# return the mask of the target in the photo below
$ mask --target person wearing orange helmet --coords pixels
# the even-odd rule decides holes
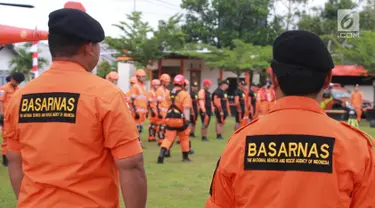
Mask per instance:
[[[137,128],[139,132],[140,136],[141,134],[143,129],[143,125],[146,119],[146,115],[148,111],[147,106],[148,108],[148,94],[144,83],[146,79],[146,72],[142,69],[138,69],[136,72],[136,77],[137,81],[132,87],[130,90],[131,100],[131,105],[134,111],[134,118],[137,124]]]
[[[106,80],[110,81],[116,85],[117,85],[117,84],[119,77],[118,73],[114,71],[109,72],[106,76]]]
[[[173,82],[175,86],[170,94],[171,104],[167,112],[166,117],[166,136],[161,145],[161,149],[157,161],[160,165],[164,163],[164,158],[168,151],[171,147],[176,137],[179,136],[182,153],[183,162],[189,162],[190,160],[189,156],[190,150],[189,140],[190,130],[189,126],[190,124],[190,117],[191,101],[190,96],[188,92],[184,90],[184,86],[185,80],[184,76],[179,74],[180,75],[176,75]]]
[[[153,142],[157,140],[155,138],[156,134],[158,125],[157,122],[158,122],[157,107],[157,98],[156,94],[157,90],[160,86],[160,80],[156,79],[155,79],[151,81],[152,88],[149,92],[148,97],[149,98],[148,103],[149,103],[148,108],[151,115],[150,119],[149,134],[148,140],[149,142]]]
[[[133,116],[134,118],[134,109],[132,108],[131,101],[131,92],[130,90],[128,91],[125,93],[126,99],[128,105],[130,110],[131,110]],[[130,78],[130,88],[128,89],[130,89],[134,86],[133,85],[137,83],[137,78],[134,76]]]
[[[203,82],[203,89],[202,89],[198,92],[199,106],[200,110],[199,110],[202,122],[202,130],[201,128],[202,141],[208,141],[207,134],[208,127],[210,123],[213,108],[211,98],[211,93],[208,91],[212,84],[212,82],[208,79],[204,79]]]
[[[165,117],[170,106],[170,98],[169,100],[170,95],[170,91],[168,89],[168,85],[169,87],[171,81],[171,77],[167,74],[161,74],[160,79],[161,85],[156,92],[157,100],[157,105],[158,125],[158,130],[157,134],[158,138],[158,143],[160,146],[165,137],[166,130],[165,121]]]

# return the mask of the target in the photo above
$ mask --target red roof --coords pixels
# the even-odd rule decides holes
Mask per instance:
[[[368,72],[363,66],[351,65],[336,65],[334,69],[333,67],[332,74],[334,76],[368,76]],[[266,71],[267,73],[271,73],[271,68],[267,68]]]

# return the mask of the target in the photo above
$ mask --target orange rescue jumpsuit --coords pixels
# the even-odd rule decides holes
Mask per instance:
[[[148,111],[147,109],[148,101],[148,94],[144,85],[145,84],[137,83],[135,84],[134,84],[130,90],[131,98],[131,104],[135,110],[134,114],[136,115],[137,113],[139,116],[139,118],[135,118],[135,120],[137,124],[137,126],[142,126],[146,119],[146,115]]]
[[[345,123],[340,123],[328,117],[320,107],[317,101],[306,97],[288,96],[278,100],[274,107],[266,117],[254,121],[247,126],[235,132],[229,141],[218,163],[210,190],[211,196],[207,202],[205,208],[263,208],[267,207],[288,208],[331,208],[335,207],[346,208],[356,208],[375,207],[375,198],[374,139],[357,129],[352,127]]]
[[[267,89],[266,90],[266,98],[268,102],[268,106],[269,110],[271,109],[276,102],[276,97],[274,89],[271,87]]]
[[[257,93],[256,96],[256,113],[255,118],[262,117],[268,114],[269,108],[269,104],[267,100],[267,96],[264,88],[260,88]]]
[[[159,124],[157,136],[158,136],[158,142],[160,145],[163,141],[164,140],[166,131],[165,126],[165,117],[167,112],[169,108],[171,103],[170,100],[170,91],[163,86],[160,86],[156,92],[157,98],[158,121],[158,126]]]
[[[8,82],[8,83],[0,87],[0,102],[2,102],[3,111],[4,115],[6,111],[10,101],[14,94],[18,88],[19,87],[15,88]],[[6,148],[7,142],[5,137],[3,137],[2,148],[2,155],[5,155],[6,153]],[[4,135],[4,125],[2,128],[2,135]]]
[[[24,176],[22,181],[17,208],[63,208],[94,207],[119,208],[119,178],[115,160],[126,158],[142,153],[141,145],[137,139],[139,135],[134,121],[126,105],[124,93],[113,84],[87,71],[80,65],[72,62],[60,61],[54,61],[49,69],[38,78],[29,83],[15,94],[9,105],[5,118],[5,137],[8,141],[8,151],[21,153]]]
[[[190,132],[190,128],[188,127],[181,131],[173,130],[169,130],[170,126],[166,123],[167,126],[165,138],[161,146],[163,148],[167,148],[165,149],[169,150],[173,143],[177,135],[179,138],[180,144],[182,153],[183,152],[189,152],[190,150],[189,140]],[[183,113],[185,108],[192,108],[192,102],[189,93],[183,90],[179,87],[175,87],[174,90],[181,90],[174,99],[175,99],[174,103],[177,108]],[[183,120],[181,119],[177,119],[175,120],[179,120],[174,122],[179,122]],[[170,119],[168,120],[172,120],[168,122],[173,122],[174,119]]]
[[[156,90],[152,89],[150,90],[148,94],[149,107],[150,117],[149,136],[148,140],[151,141],[155,141],[156,131],[157,133],[158,122],[157,99]]]
[[[357,117],[357,121],[359,122],[361,121],[362,111],[363,97],[363,93],[360,91],[353,91],[351,94],[351,101],[352,105],[354,108],[356,112]]]

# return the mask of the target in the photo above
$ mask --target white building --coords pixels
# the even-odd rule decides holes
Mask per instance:
[[[9,66],[11,59],[18,55],[17,51],[15,50],[14,45],[6,45],[4,46],[0,46],[0,85],[2,85],[6,83],[5,78],[9,75],[10,71],[10,66]]]

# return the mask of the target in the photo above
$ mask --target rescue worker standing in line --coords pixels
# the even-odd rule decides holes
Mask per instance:
[[[266,86],[259,88],[258,93],[257,91],[256,108],[256,113],[255,118],[262,117],[263,117],[268,114],[269,108],[269,103],[267,99],[267,95],[266,91],[267,85]]]
[[[241,80],[239,83],[239,88],[237,88],[234,94],[234,99],[236,107],[235,122],[234,129],[236,130],[242,126],[243,126],[247,125],[249,121],[249,117],[251,106],[251,104],[249,104],[247,87],[247,83],[245,81]]]
[[[199,87],[198,86],[198,82],[193,82],[192,86],[191,87],[190,95],[192,102],[192,109],[190,117],[191,125],[191,130],[190,137],[195,138],[195,128],[198,116],[199,110],[198,112],[199,107],[198,102],[199,101],[198,96],[198,91]]]
[[[250,119],[253,119],[256,112],[256,94],[254,90],[254,86],[251,86],[248,92],[248,98],[251,111],[250,112]]]
[[[131,100],[132,102],[131,97],[131,90],[133,86],[137,83],[137,78],[134,76],[133,75],[130,79],[130,85],[129,92],[128,90],[125,94],[127,103],[131,111],[133,117],[134,119],[134,109],[132,107]]]
[[[104,40],[105,35],[100,23],[81,10],[64,8],[54,11],[49,16],[49,31],[48,40],[53,62],[49,69],[17,92],[9,104],[5,117],[5,137],[8,141],[9,176],[18,201],[17,207],[21,208],[36,207],[40,208],[97,207],[116,208],[120,207],[119,192],[121,186],[122,194],[126,207],[133,208],[142,208],[146,207],[147,189],[146,177],[144,169],[142,149],[138,137],[138,132],[125,101],[124,93],[117,87],[111,83],[91,73],[98,62],[100,51],[99,42]]]
[[[230,81],[226,80],[225,81],[221,81],[218,88],[213,92],[212,97],[213,102],[215,110],[216,122],[216,129],[217,137],[218,141],[223,139],[222,135],[224,124],[225,126],[225,121],[228,116],[231,116],[230,108],[227,94],[226,90],[227,90],[229,86],[229,82]]]
[[[113,71],[109,72],[106,76],[106,79],[111,82],[115,84],[116,85],[117,85],[119,77],[117,72]]]
[[[202,89],[198,92],[199,106],[199,110],[202,123],[201,136],[202,134],[202,141],[208,141],[207,135],[207,131],[209,126],[212,114],[212,110],[213,108],[211,98],[211,93],[208,91],[212,84],[212,82],[208,79],[204,79],[203,82],[203,89]]]
[[[7,167],[8,163],[8,161],[6,155],[7,150],[6,152],[7,141],[4,135],[5,128],[3,124],[4,124],[4,115],[8,107],[10,101],[14,94],[18,89],[18,87],[25,79],[25,75],[19,72],[15,72],[6,78],[10,77],[9,78],[9,82],[8,79],[6,84],[0,87],[0,123],[1,121],[3,139],[2,144],[2,162],[3,166]]]
[[[148,108],[148,94],[144,83],[146,79],[146,72],[142,69],[138,69],[136,72],[137,83],[134,84],[130,90],[131,100],[131,104],[132,108],[134,111],[134,118],[136,122],[138,131],[140,136],[143,130],[143,126],[146,119],[146,115],[148,111],[147,106]]]
[[[276,101],[276,97],[274,89],[272,87],[272,82],[270,81],[268,81],[265,88],[266,88],[266,97],[268,104],[268,111],[270,110],[275,103]]]
[[[155,79],[151,81],[152,88],[149,92],[148,97],[149,95],[149,104],[148,108],[151,115],[150,118],[149,134],[148,141],[150,142],[154,142],[157,140],[155,139],[158,125],[157,123],[158,119],[158,117],[156,103],[157,105],[157,99],[156,92],[157,90],[160,86],[160,80],[156,79]]]
[[[323,41],[316,35],[307,31],[287,31],[279,36],[273,44],[272,81],[276,92],[277,102],[268,115],[251,123],[247,126],[235,132],[228,142],[215,171],[210,192],[210,197],[206,204],[205,208],[262,208],[266,207],[289,208],[320,208],[349,207],[354,208],[375,207],[375,179],[373,138],[360,130],[330,118],[322,110],[319,105],[323,91],[330,83],[334,66],[332,58]]]
[[[170,106],[170,102],[169,98],[170,96],[170,92],[168,89],[171,79],[169,75],[167,74],[162,74],[160,77],[161,85],[158,89],[156,93],[157,97],[157,104],[158,124],[158,134],[157,132],[158,139],[158,143],[160,146],[165,137],[166,130],[165,121],[165,117],[168,110]]]
[[[359,85],[357,84],[354,89],[354,90],[351,94],[351,103],[353,107],[355,110],[357,117],[357,121],[359,122],[361,121],[362,113],[363,95],[363,94],[359,89]]]
[[[171,147],[177,135],[180,139],[180,143],[182,154],[183,162],[190,162],[189,155],[190,150],[189,143],[190,127],[189,129],[190,121],[190,117],[191,101],[189,93],[184,90],[183,86],[185,82],[185,79],[183,75],[176,75],[173,82],[175,86],[170,93],[171,104],[166,115],[166,137],[162,143],[160,153],[157,161],[160,165],[164,163],[164,158],[168,151]]]

